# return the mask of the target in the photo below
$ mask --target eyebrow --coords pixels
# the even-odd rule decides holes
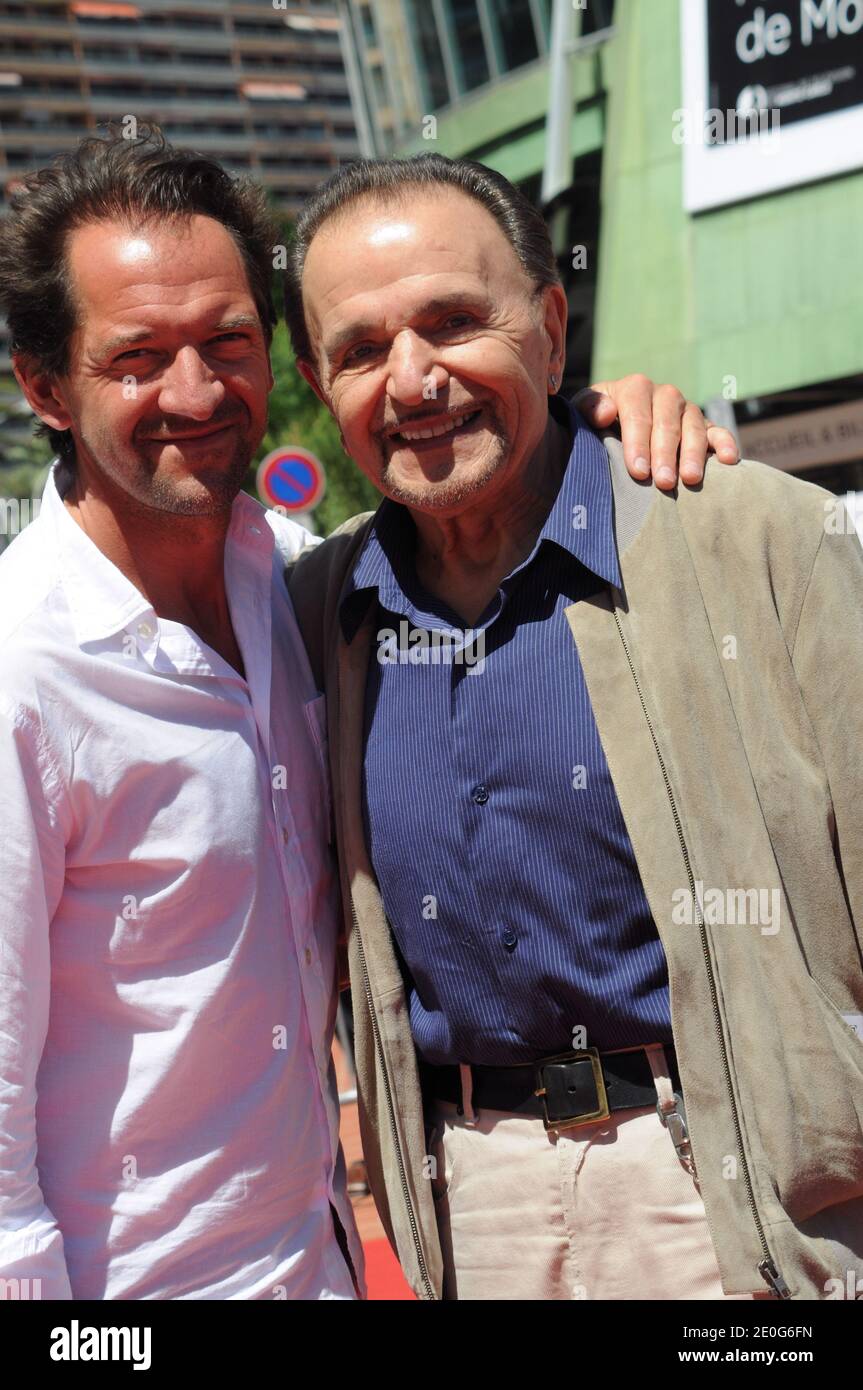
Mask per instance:
[[[108,340],[97,349],[98,356],[105,357],[123,349],[133,347],[154,337],[155,330],[143,329],[136,332],[118,335]],[[207,331],[209,335],[241,328],[249,328],[260,329],[260,323],[257,317],[243,314],[226,319]]]
[[[483,311],[488,309],[489,303],[486,296],[465,291],[430,297],[415,309],[414,316],[421,320],[435,317],[440,314],[458,309],[477,309]],[[342,349],[361,339],[378,331],[379,326],[368,320],[362,320],[346,326],[336,331],[331,338],[323,345],[326,356],[331,359],[337,356]]]

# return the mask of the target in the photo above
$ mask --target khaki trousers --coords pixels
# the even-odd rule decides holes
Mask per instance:
[[[472,1112],[469,1068],[463,1067],[463,1116],[451,1102],[431,1101],[427,1114],[429,1167],[445,1264],[444,1298],[476,1300],[687,1300],[771,1298],[767,1288],[730,1296],[723,1291],[704,1208],[696,1180],[680,1158],[654,1106],[613,1112],[610,1118],[563,1132],[546,1131],[541,1118],[490,1110]],[[649,1051],[658,1098],[666,1109],[673,1092],[662,1047]]]

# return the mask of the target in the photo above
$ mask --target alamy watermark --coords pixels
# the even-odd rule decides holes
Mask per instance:
[[[824,528],[827,535],[839,535],[859,533],[863,539],[863,493],[848,492],[842,497],[836,496],[826,499],[823,505],[825,515]]]
[[[50,1358],[55,1361],[122,1361],[131,1362],[134,1370],[148,1370],[151,1365],[151,1327],[108,1327],[82,1326],[77,1319],[73,1319],[70,1326],[56,1326],[51,1333]]]
[[[676,925],[690,925],[699,920],[695,911],[696,900],[700,910],[701,918],[706,925],[758,925],[762,935],[776,934],[780,928],[781,893],[778,888],[705,888],[703,881],[696,879],[694,896],[690,888],[679,888],[672,893],[672,923]]]
[[[6,1277],[0,1279],[0,1301],[37,1301],[42,1299],[42,1278],[30,1278]]]
[[[701,103],[675,109],[672,115],[672,142],[678,145],[706,145],[711,146],[733,144],[756,137],[758,150],[767,155],[778,153],[781,124],[781,113],[778,107],[764,105],[767,95],[763,88],[750,88],[741,94],[741,106],[736,109],[709,108]]]
[[[485,629],[428,629],[412,627],[406,619],[401,619],[397,629],[389,627],[380,629],[377,634],[377,660],[381,666],[392,664],[405,665],[461,666],[467,667],[467,675],[481,674],[485,666]]]
[[[41,504],[41,498],[6,498],[0,497],[0,535],[5,537],[16,536],[39,515]]]

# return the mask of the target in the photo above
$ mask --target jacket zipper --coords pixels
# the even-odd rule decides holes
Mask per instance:
[[[613,598],[612,611],[657,757],[671,809],[689,882],[690,891],[697,911],[700,936],[709,982],[715,1028],[721,1050],[727,1090],[731,1104],[737,1146],[745,1181],[747,1197],[764,1256],[757,1266],[758,1272],[768,1285],[776,1298],[790,1299],[790,1292],[771,1255],[755,1200],[753,1187],[742,1139],[742,1132],[733,1087],[726,1045],[722,1027],[714,974],[703,917],[698,899],[690,858],[667,770],[642,692],[640,683]]]
[[[434,1292],[429,1276],[420,1238],[417,1220],[412,1204],[396,1120],[390,1081],[371,990],[370,979],[361,935],[358,925],[355,907],[351,900],[351,911],[354,929],[357,939],[367,1005],[384,1083],[390,1128],[398,1162],[400,1181],[409,1219],[417,1260],[426,1295],[429,1300],[436,1301]]]

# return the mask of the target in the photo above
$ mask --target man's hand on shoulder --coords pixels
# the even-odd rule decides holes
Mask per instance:
[[[593,429],[606,429],[618,419],[627,469],[635,479],[646,480],[652,476],[656,486],[664,490],[672,490],[679,480],[692,487],[702,481],[707,457],[711,450],[722,464],[738,464],[740,455],[733,433],[707,420],[698,406],[688,401],[675,386],[657,385],[644,375],[636,374],[617,380],[597,383],[577,393],[572,402]]]

